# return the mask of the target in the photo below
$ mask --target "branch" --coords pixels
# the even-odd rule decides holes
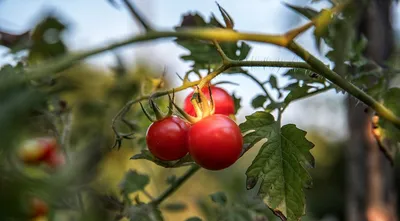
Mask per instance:
[[[193,165],[190,169],[185,172],[185,174],[180,177],[156,199],[152,202],[153,204],[158,205],[161,203],[168,197],[173,193],[188,179],[201,168],[197,165]]]
[[[153,28],[151,26],[143,17],[135,8],[132,3],[128,0],[123,0],[123,1],[127,7],[129,11],[133,16],[143,27],[146,31],[153,31]]]

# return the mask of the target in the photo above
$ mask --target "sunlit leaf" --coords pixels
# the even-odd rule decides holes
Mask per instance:
[[[309,151],[314,145],[305,138],[306,132],[297,128],[294,124],[283,125],[280,129],[280,124],[274,120],[273,116],[266,112],[256,112],[251,115],[246,117],[246,122],[240,124],[241,131],[246,134],[244,137],[244,143],[249,143],[252,147],[261,140],[263,143],[258,154],[246,172],[247,178],[247,188],[251,189],[261,180],[259,195],[264,198],[264,202],[279,216],[283,219],[292,220],[299,220],[305,213],[305,196],[302,188],[311,186],[311,177],[306,168],[314,166],[314,159]]]

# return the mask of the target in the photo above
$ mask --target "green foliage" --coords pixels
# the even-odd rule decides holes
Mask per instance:
[[[186,61],[192,61],[193,63],[192,68],[196,70],[206,70],[213,69],[217,68],[220,63],[221,59],[214,45],[210,42],[198,40],[180,38],[176,38],[176,43],[190,51],[190,54],[181,56],[182,59]],[[200,14],[196,13],[194,14],[185,14],[180,25],[176,27],[176,31],[177,30],[188,27],[209,27],[224,28],[222,24],[221,24],[213,15],[207,23]],[[244,42],[220,42],[221,47],[228,57],[235,60],[244,60],[248,55],[250,51],[251,47]],[[233,26],[233,22],[230,18],[226,11],[221,8],[220,9],[223,14],[224,19],[228,19]],[[237,68],[232,68],[227,71],[227,73],[236,73],[244,71],[239,67]]]
[[[189,154],[179,160],[173,161],[163,161],[155,157],[151,154],[149,150],[145,149],[144,149],[140,151],[142,152],[140,153],[135,155],[130,158],[132,160],[144,159],[152,162],[163,167],[168,168],[172,168],[185,166],[193,164],[194,162]]]
[[[225,205],[227,202],[227,195],[226,197],[225,193],[221,192],[217,192],[215,193],[210,195],[210,197],[212,201],[221,205]]]
[[[125,174],[125,178],[124,179],[120,185],[121,191],[125,194],[129,194],[140,190],[144,190],[145,187],[149,184],[150,180],[150,179],[147,175],[141,174],[136,171],[132,170],[130,170]]]
[[[246,173],[247,177],[247,188],[252,189],[260,179],[262,180],[258,195],[262,196],[267,204],[278,216],[285,217],[289,220],[298,220],[301,216],[305,214],[305,198],[303,188],[311,186],[311,178],[306,169],[308,167],[314,166],[314,159],[309,151],[314,145],[305,138],[306,132],[299,129],[292,124],[286,125],[280,128],[280,123],[275,121],[272,115],[266,112],[256,112],[251,115],[246,117],[246,121],[240,125],[242,132],[247,134],[244,137],[244,143],[248,143],[252,146],[261,141],[263,142],[262,146],[259,153],[253,161]],[[265,141],[261,140],[268,139]]]
[[[236,97],[235,93],[231,95],[233,96],[232,97],[234,101],[235,111],[235,113],[236,115],[241,107],[241,100],[243,100],[239,97]]]
[[[140,204],[142,205],[131,206],[128,211],[128,216],[130,221],[162,221],[163,219],[161,212],[155,205],[149,204]]]

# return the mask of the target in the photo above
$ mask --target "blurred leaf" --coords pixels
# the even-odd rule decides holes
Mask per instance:
[[[191,217],[185,220],[188,221],[201,221],[203,220],[198,217]]]
[[[284,3],[286,6],[300,14],[306,17],[311,20],[319,14],[319,12],[309,7],[303,7],[291,5],[287,3]]]
[[[243,98],[237,97],[236,96],[234,92],[232,95],[232,97],[234,101],[235,110],[235,114],[237,114],[239,109],[241,108],[241,99]]]
[[[328,27],[330,23],[331,23],[333,18],[333,14],[331,10],[325,9],[323,9],[316,18],[315,20],[314,18],[314,27],[315,25],[314,35],[317,37],[321,37],[327,33]]]
[[[141,205],[131,206],[128,210],[128,216],[130,221],[159,221],[163,220],[162,214],[161,214],[160,210],[155,207],[154,205],[150,204],[143,204]]]
[[[226,197],[225,193],[221,192],[217,192],[212,194],[211,193],[210,197],[212,201],[221,205],[226,205],[227,201],[227,195]]]
[[[253,99],[251,104],[254,109],[259,108],[263,108],[264,103],[266,102],[268,98],[264,95],[258,95],[254,98]]]
[[[166,182],[168,183],[166,184],[171,184],[175,183],[176,179],[177,179],[176,175],[172,175],[168,176]]]
[[[290,90],[289,94],[285,97],[284,101],[286,105],[295,100],[299,98],[301,98],[308,94],[309,92],[310,87],[306,85],[303,86],[297,85],[297,87],[292,87]]]
[[[214,45],[209,41],[198,40],[185,38],[177,38],[175,41],[181,46],[189,50],[189,54],[181,56],[182,59],[186,61],[192,61],[194,62],[192,66],[193,69],[202,70],[214,69],[218,67],[221,63],[221,59]],[[249,45],[244,42],[220,42],[220,46],[229,58],[236,60],[244,60],[248,55],[251,49]],[[222,26],[213,16],[210,21],[211,22],[206,22],[200,14],[196,13],[194,14],[185,14],[180,25],[174,29],[178,30],[187,27],[218,27]],[[226,73],[236,73],[243,72],[243,69],[239,68],[233,68],[229,69]]]
[[[190,165],[194,162],[190,155],[189,154],[179,160],[173,161],[163,161],[153,156],[149,150],[143,149],[145,150],[141,150],[141,153],[135,155],[130,158],[132,160],[144,159],[152,162],[160,166],[167,168],[172,168],[185,166]]]
[[[306,69],[294,68],[289,70],[282,76],[289,77],[290,80],[304,81],[306,83],[318,83],[323,84],[325,83],[325,79],[314,72]]]
[[[30,39],[29,41],[30,35],[29,31],[26,32],[21,34],[15,34],[4,32],[0,30],[0,45],[4,46],[10,49],[11,51],[9,52],[14,53],[28,48],[30,44]]]
[[[253,146],[264,138],[268,139],[263,144],[258,154],[246,172],[247,178],[247,189],[253,189],[259,179],[262,179],[259,194],[278,217],[284,217],[290,220],[299,220],[305,213],[305,196],[302,188],[311,186],[311,177],[305,167],[314,167],[314,159],[309,151],[314,145],[305,138],[306,132],[297,128],[295,125],[291,124],[286,125],[280,128],[280,123],[275,121],[273,116],[266,112],[258,112],[246,117],[246,122],[239,125],[243,133],[247,133],[244,137],[244,143],[248,143]]]
[[[270,82],[271,87],[278,90],[279,89],[277,79],[275,75],[271,75],[269,79],[269,84]]]
[[[187,209],[187,205],[185,203],[179,202],[175,202],[171,203],[168,203],[164,204],[163,209],[168,210],[170,212],[182,212],[182,211]]]
[[[376,138],[380,146],[386,153],[390,157],[392,161],[397,151],[397,147],[399,147],[400,141],[400,129],[395,126],[394,124],[388,121],[381,117],[380,116],[377,127],[373,131]],[[383,104],[388,108],[395,114],[400,117],[400,88],[390,88],[385,94],[383,98]]]
[[[46,59],[59,56],[67,52],[67,47],[63,42],[61,38],[63,32],[66,28],[66,25],[56,18],[57,17],[50,16],[46,18],[34,28],[32,35],[32,44],[30,49],[28,59],[32,62],[37,62]]]
[[[121,191],[126,194],[129,194],[140,190],[144,190],[145,186],[149,184],[150,180],[149,176],[141,174],[133,170],[129,170],[125,175],[124,179],[120,185]]]

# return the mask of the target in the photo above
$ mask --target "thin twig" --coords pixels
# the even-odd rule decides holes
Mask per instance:
[[[132,15],[143,27],[146,31],[153,31],[153,28],[151,26],[144,18],[135,8],[133,4],[128,0],[123,0],[123,1],[127,7],[129,11]]]

